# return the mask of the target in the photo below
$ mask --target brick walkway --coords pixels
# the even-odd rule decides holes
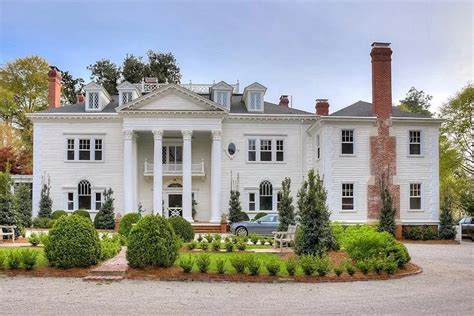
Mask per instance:
[[[126,247],[122,247],[120,253],[116,256],[106,261],[99,266],[93,269],[89,275],[84,278],[85,281],[119,281],[124,278],[128,268],[128,263],[126,259]]]

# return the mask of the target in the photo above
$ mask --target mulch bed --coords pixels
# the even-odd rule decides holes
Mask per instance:
[[[456,240],[410,240],[405,239],[401,240],[401,242],[409,244],[458,244],[456,245],[460,244],[460,242]]]
[[[0,270],[0,276],[6,276],[10,277],[17,276],[42,277],[65,277],[82,278],[88,275],[91,270],[97,266],[86,268],[79,268],[63,269],[55,268],[47,266],[36,268],[32,270],[20,269],[16,269]]]

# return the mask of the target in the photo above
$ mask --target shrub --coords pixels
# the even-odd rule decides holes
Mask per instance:
[[[86,212],[88,211],[81,209],[79,209],[75,211],[74,210],[73,215],[77,215],[88,219],[91,220],[91,218],[89,212]]]
[[[6,258],[6,252],[4,251],[0,251],[0,269],[2,269]]]
[[[49,235],[46,233],[41,233],[37,236],[39,236],[40,242],[42,245],[46,247],[49,243]]]
[[[258,275],[260,272],[261,263],[256,256],[252,255],[253,256],[249,256],[247,262],[247,266],[250,274],[253,275]]]
[[[332,232],[335,240],[335,249],[338,251],[342,243],[342,239],[344,235],[345,230],[345,226],[338,222],[332,222],[331,225]]]
[[[214,234],[213,237],[214,240],[220,243],[222,239],[222,236],[219,234]]]
[[[334,272],[338,277],[341,276],[344,271],[344,267],[341,265],[334,267]]]
[[[110,237],[107,235],[104,236],[100,242],[101,253],[100,258],[102,260],[106,260],[114,257],[120,252],[121,248],[121,243],[120,238],[118,234],[117,234]]]
[[[214,240],[211,244],[212,250],[217,252],[220,251],[220,242],[216,240]]]
[[[49,229],[53,227],[56,222],[56,220],[52,219],[50,219],[47,223],[47,228]]]
[[[331,264],[330,260],[328,256],[320,256],[322,257],[317,257],[315,261],[315,269],[319,276],[324,276],[328,274],[331,270]]]
[[[295,213],[293,203],[293,197],[291,196],[291,192],[290,188],[291,184],[291,180],[289,177],[285,177],[285,178],[282,182],[282,188],[280,192],[279,192],[281,197],[277,207],[279,216],[279,222],[278,231],[287,231],[289,225],[295,225]]]
[[[68,216],[68,213],[66,211],[62,210],[55,210],[51,215],[51,219],[55,220],[62,216]]]
[[[423,234],[421,228],[417,226],[413,226],[415,227],[410,227],[408,234],[408,239],[413,240],[421,240],[423,236]]]
[[[425,240],[433,240],[437,239],[438,235],[438,231],[430,227],[425,225],[423,228],[422,239]]]
[[[108,190],[104,190],[103,194],[104,202],[101,207],[99,211],[96,215],[94,219],[94,225],[96,229],[114,229],[115,227],[114,201],[113,195],[113,191],[110,187]]]
[[[258,240],[260,241],[260,245],[265,245],[267,238],[264,238],[262,237]]]
[[[187,255],[189,256],[181,256],[179,261],[179,265],[183,270],[185,273],[189,273],[192,271],[194,264],[194,259],[192,255]]]
[[[355,272],[355,268],[353,264],[351,263],[347,263],[345,266],[347,273],[351,276],[353,276]]]
[[[397,263],[398,267],[401,267],[408,263],[411,259],[411,258],[405,245],[395,240],[389,245],[387,245],[386,251],[385,253],[387,257],[393,257],[393,258]]]
[[[203,251],[207,251],[209,248],[209,243],[204,241],[200,243],[200,247]]]
[[[18,219],[17,224],[20,227],[31,227],[32,221],[32,205],[30,188],[28,184],[23,183],[18,186],[15,190],[14,195],[15,207],[17,214]]]
[[[384,269],[388,274],[392,274],[395,273],[398,268],[398,265],[396,260],[392,257],[387,257],[385,262]]]
[[[193,240],[191,241],[187,244],[187,248],[190,250],[192,250],[196,248],[197,246],[197,242]]]
[[[287,271],[290,276],[294,276],[295,275],[298,264],[298,259],[294,256],[290,256],[285,263],[285,266]]]
[[[197,238],[197,240],[199,243],[202,242],[203,238],[200,233]]]
[[[370,260],[372,269],[375,273],[380,274],[385,270],[385,259],[379,258],[374,258]]]
[[[8,254],[7,260],[7,264],[10,269],[17,269],[20,267],[22,260],[21,254],[19,250],[15,249],[12,249]]]
[[[179,240],[176,236],[169,222],[164,218],[158,215],[147,215],[139,220],[137,224],[133,226],[128,237],[128,246],[126,256],[131,267],[144,267],[148,266],[169,267],[173,265],[178,255],[178,250],[180,246]]]
[[[188,242],[193,240],[194,238],[194,231],[192,226],[188,221],[181,217],[175,216],[177,217],[172,217],[168,219],[177,237],[181,238],[183,242]]]
[[[36,247],[41,242],[39,237],[38,234],[34,233],[32,233],[28,238],[28,242],[30,242],[33,247]]]
[[[368,260],[361,260],[356,263],[357,268],[364,274],[368,274],[368,273],[370,270],[370,264]]]
[[[35,228],[48,228],[49,226],[49,221],[51,221],[51,219],[42,217],[37,217],[33,219],[32,226]]]
[[[138,222],[140,218],[140,214],[136,213],[126,213],[121,219],[119,225],[118,233],[122,235],[123,236],[128,237],[128,236],[133,225],[134,224]]]
[[[304,274],[308,276],[313,274],[315,270],[315,260],[313,256],[311,255],[305,255],[300,257],[300,264]]]
[[[234,243],[230,241],[227,241],[225,244],[226,251],[229,252],[233,252],[234,248]]]
[[[251,242],[255,245],[258,243],[259,238],[257,234],[255,233],[251,233],[253,234],[250,234],[249,238]]]
[[[240,201],[240,192],[236,190],[231,190],[230,192],[229,205],[229,220],[231,224],[241,221],[241,217],[240,219],[241,214],[246,214],[242,212],[242,209]]]
[[[241,241],[240,241],[238,242],[237,242],[236,246],[239,251],[245,251],[246,249],[246,245],[247,247],[246,243],[245,243]]]
[[[268,215],[267,214],[266,212],[260,212],[258,213],[254,216],[253,221],[256,221],[264,216]]]
[[[45,254],[52,266],[63,268],[82,267],[87,267],[96,264],[100,257],[100,244],[97,232],[90,221],[80,216],[75,215],[71,216],[64,216],[59,218],[54,226],[49,232],[48,239],[45,245]]]
[[[52,207],[52,200],[50,196],[50,181],[49,178],[47,182],[42,184],[41,194],[40,197],[39,208],[38,217],[46,218],[50,218],[51,217]]]
[[[21,256],[24,267],[28,270],[32,270],[35,265],[37,261],[38,252],[34,250],[28,249],[22,249],[21,252]]]
[[[270,237],[271,238],[268,238],[266,239],[270,246],[272,246],[274,242],[274,239]]]
[[[440,215],[439,230],[438,234],[440,239],[453,240],[456,236],[456,229],[453,217],[450,198],[449,197],[444,200]]]
[[[213,235],[211,234],[207,234],[204,236],[204,240],[205,238],[207,242],[210,243],[213,241]]]
[[[379,219],[379,223],[378,230],[382,232],[386,232],[394,236],[396,227],[395,219],[396,209],[393,205],[393,200],[392,195],[389,189],[386,179],[382,178],[380,181],[380,198],[382,202],[382,207],[380,211]]]
[[[271,276],[276,276],[279,272],[281,267],[280,266],[280,261],[275,258],[271,258],[270,260],[266,261],[265,266],[266,269]]]
[[[224,274],[225,272],[225,268],[226,270],[225,265],[226,261],[227,260],[220,258],[216,260],[216,264],[217,270],[219,274]]]
[[[202,254],[198,256],[196,261],[198,268],[201,273],[205,273],[207,272],[211,261],[210,256],[209,254]]]
[[[245,272],[246,265],[246,261],[247,261],[246,257],[242,255],[237,255],[230,258],[231,265],[232,265],[236,272],[237,273],[241,274]]]

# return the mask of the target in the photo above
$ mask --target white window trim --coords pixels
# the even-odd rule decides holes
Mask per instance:
[[[64,158],[64,162],[69,163],[101,163],[105,162],[105,137],[101,136],[81,135],[77,135],[65,134],[65,143]],[[90,157],[94,159],[86,160],[79,160],[79,139],[90,139]],[[102,140],[102,160],[95,160],[95,142],[96,138]],[[68,146],[68,139],[74,139],[74,160],[67,160]]]
[[[100,111],[102,110],[101,106],[100,101],[101,92],[99,91],[88,91],[86,94],[86,110],[89,111]],[[90,96],[91,94],[95,94],[97,95],[98,107],[96,108],[91,108],[90,105]]]
[[[342,181],[340,184],[339,189],[340,187],[340,192],[339,196],[340,196],[339,202],[340,204],[340,213],[357,213],[357,200],[356,187],[356,183],[352,181]],[[346,210],[342,209],[342,200],[343,196],[342,195],[342,185],[345,184],[352,184],[353,186],[353,209],[351,210]]]
[[[407,157],[412,158],[424,158],[424,147],[423,134],[422,130],[416,129],[411,129],[413,130],[409,130],[408,132],[407,141],[408,139],[407,146]],[[419,155],[410,153],[410,143],[411,145],[410,138],[410,132],[420,132],[420,153]]]
[[[316,159],[318,162],[321,158],[321,139],[320,134],[317,134],[316,137]],[[318,154],[319,152],[319,156]]]
[[[287,145],[286,136],[279,136],[269,135],[267,136],[262,135],[258,136],[246,136],[246,164],[286,164],[288,151],[287,150]],[[272,144],[271,153],[272,158],[271,161],[261,161],[260,157],[261,149],[261,143],[260,145],[261,140],[271,140]],[[283,140],[283,161],[276,161],[276,140]],[[256,155],[256,160],[250,162],[248,152],[249,154],[249,140],[255,140],[256,150],[255,149]]]
[[[123,106],[121,105],[128,103],[132,101],[133,101],[134,97],[133,99],[133,92],[135,91],[131,90],[121,90],[119,93],[119,106]],[[126,94],[124,93],[129,93],[131,97],[130,100],[129,100],[125,103],[123,101],[123,94]]]
[[[72,212],[79,209],[78,183],[81,181],[78,181],[76,185],[63,186],[64,202],[64,207],[63,209],[67,212]],[[85,211],[93,213],[97,213],[99,210],[95,208],[96,200],[95,193],[101,193],[102,203],[104,202],[104,198],[103,193],[106,187],[94,186],[91,184],[91,209]],[[73,193],[73,202],[74,206],[73,210],[68,210],[68,193]],[[83,180],[85,179],[80,179]]]
[[[274,213],[278,212],[277,205],[278,193],[283,188],[273,186],[273,182],[267,179],[265,179],[259,182],[257,187],[248,187],[244,188],[243,192],[245,193],[244,198],[245,213],[246,212],[250,212],[248,213],[255,214],[261,212]],[[266,180],[267,180],[272,184],[272,210],[260,210],[260,183]],[[249,204],[249,194],[254,192],[255,196],[255,209],[254,211],[250,211]]]
[[[418,213],[422,213],[424,208],[424,204],[423,200],[424,192],[423,193],[424,186],[422,182],[409,182],[408,187],[408,191],[407,198],[408,196],[407,204],[407,208],[409,212]],[[414,184],[419,184],[420,186],[420,209],[411,209],[410,200],[412,196],[411,195],[411,185]]]
[[[341,128],[338,137],[339,137],[340,151],[340,156],[343,157],[355,157],[356,155],[356,136],[355,129],[353,128]],[[345,131],[352,131],[352,135],[353,153],[351,154],[346,154],[342,153],[342,143],[343,145],[342,136],[342,132]],[[348,143],[350,142],[345,142]]]
[[[226,90],[215,90],[214,92],[213,99],[215,103],[217,103],[226,108],[230,108],[231,100],[231,92]],[[222,104],[219,99],[219,95],[222,94],[223,94],[225,99],[226,104]]]
[[[263,110],[264,102],[263,97],[264,99],[263,93],[260,91],[249,91],[247,97],[247,108],[249,112],[262,112]],[[252,95],[256,94],[260,95],[260,101],[258,105],[257,104],[255,108],[252,108]]]

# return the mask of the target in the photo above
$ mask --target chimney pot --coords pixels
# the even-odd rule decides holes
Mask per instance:
[[[321,116],[325,116],[329,115],[329,106],[328,99],[316,99],[316,104],[315,106],[316,110],[316,114]]]
[[[49,108],[56,108],[60,106],[61,88],[61,73],[59,69],[55,66],[50,66],[50,70],[48,73],[48,102]]]
[[[289,107],[289,102],[288,95],[281,95],[279,105],[282,106]]]

